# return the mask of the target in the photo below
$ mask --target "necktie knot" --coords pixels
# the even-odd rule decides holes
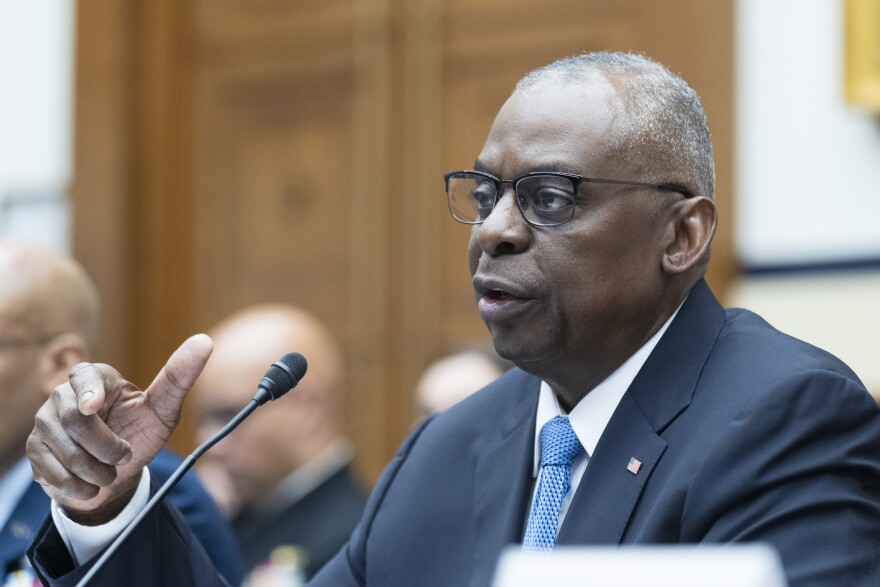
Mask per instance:
[[[563,466],[570,467],[575,459],[582,454],[584,450],[573,430],[568,418],[556,417],[546,423],[543,427],[540,435],[542,450],[542,466]]]

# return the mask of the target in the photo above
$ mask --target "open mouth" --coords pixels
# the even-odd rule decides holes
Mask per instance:
[[[510,319],[527,310],[535,301],[533,293],[535,289],[523,284],[485,274],[476,274],[474,278],[474,285],[477,295],[478,310],[485,321],[498,321]]]
[[[515,299],[515,296],[505,291],[496,289],[490,289],[484,291],[484,297],[490,300],[497,301],[502,301],[506,300]]]

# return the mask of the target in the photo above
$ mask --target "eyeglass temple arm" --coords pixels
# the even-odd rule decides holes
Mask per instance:
[[[677,184],[667,183],[658,184],[620,180],[608,179],[586,178],[582,178],[581,181],[592,183],[597,183],[621,185],[632,185],[646,187],[650,187],[663,190],[672,191],[682,194],[686,198],[696,197],[691,191],[684,187]]]

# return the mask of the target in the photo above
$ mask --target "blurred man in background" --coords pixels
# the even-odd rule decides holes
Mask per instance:
[[[450,353],[435,360],[423,371],[416,385],[416,399],[419,419],[444,411],[496,379],[514,365],[499,357],[490,346],[473,346]]]
[[[33,479],[30,465],[25,455],[26,441],[38,409],[54,388],[65,381],[74,365],[90,359],[97,335],[99,318],[99,299],[91,280],[75,261],[57,252],[14,240],[0,239],[0,401],[4,409],[0,412],[0,560],[5,584],[29,584],[32,576],[24,552],[50,510],[50,499]],[[241,577],[238,555],[231,531],[193,474],[188,474],[171,494],[170,499],[185,516],[213,562],[228,581],[235,582]],[[161,483],[174,471],[181,461],[171,453],[163,450],[149,466]]]
[[[277,546],[294,546],[302,556],[303,573],[309,578],[346,543],[364,508],[365,494],[352,475],[351,464],[353,452],[342,431],[339,402],[344,366],[338,345],[319,321],[300,309],[281,305],[262,305],[241,310],[218,325],[209,333],[215,342],[214,353],[194,388],[200,437],[207,439],[245,406],[255,391],[254,386],[274,360],[291,351],[300,352],[309,359],[308,374],[293,392],[269,408],[257,411],[237,429],[234,435],[218,443],[204,458],[201,469],[207,486],[231,517],[246,569],[252,569],[266,561]]]

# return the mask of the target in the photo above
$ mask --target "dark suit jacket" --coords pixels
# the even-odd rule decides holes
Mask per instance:
[[[193,473],[188,472],[167,498],[183,516],[182,529],[190,528],[219,572],[233,585],[241,580],[242,570],[238,549],[231,528]],[[18,562],[25,554],[28,544],[33,540],[44,521],[53,524],[47,517],[50,507],[50,500],[37,483],[33,484],[17,507],[0,535],[0,558],[8,567]],[[149,465],[153,482],[160,485],[166,481],[181,463],[180,457],[169,451],[163,449]]]
[[[823,351],[779,333],[754,314],[741,310],[724,311],[703,282],[698,284],[620,402],[594,452],[557,538],[560,544],[685,543],[769,542],[779,550],[791,586],[880,586],[880,411],[851,370]],[[415,430],[401,447],[372,492],[363,517],[346,548],[312,581],[315,586],[488,585],[502,547],[521,541],[531,493],[535,416],[540,381],[516,368],[490,386]],[[175,563],[183,569],[202,564],[182,552]],[[632,456],[644,463],[636,476],[625,468]],[[206,586],[216,584],[214,577],[199,577]],[[131,551],[148,561],[151,553]],[[156,522],[156,531],[171,532]]]
[[[353,477],[349,466],[345,466],[301,498],[279,512],[269,516],[249,511],[244,512],[234,520],[233,528],[240,547],[246,572],[265,561],[273,549],[280,545],[294,545],[304,550],[308,558],[304,571],[306,577],[310,578],[332,558],[347,542],[352,532],[362,515],[366,501],[366,494]]]

